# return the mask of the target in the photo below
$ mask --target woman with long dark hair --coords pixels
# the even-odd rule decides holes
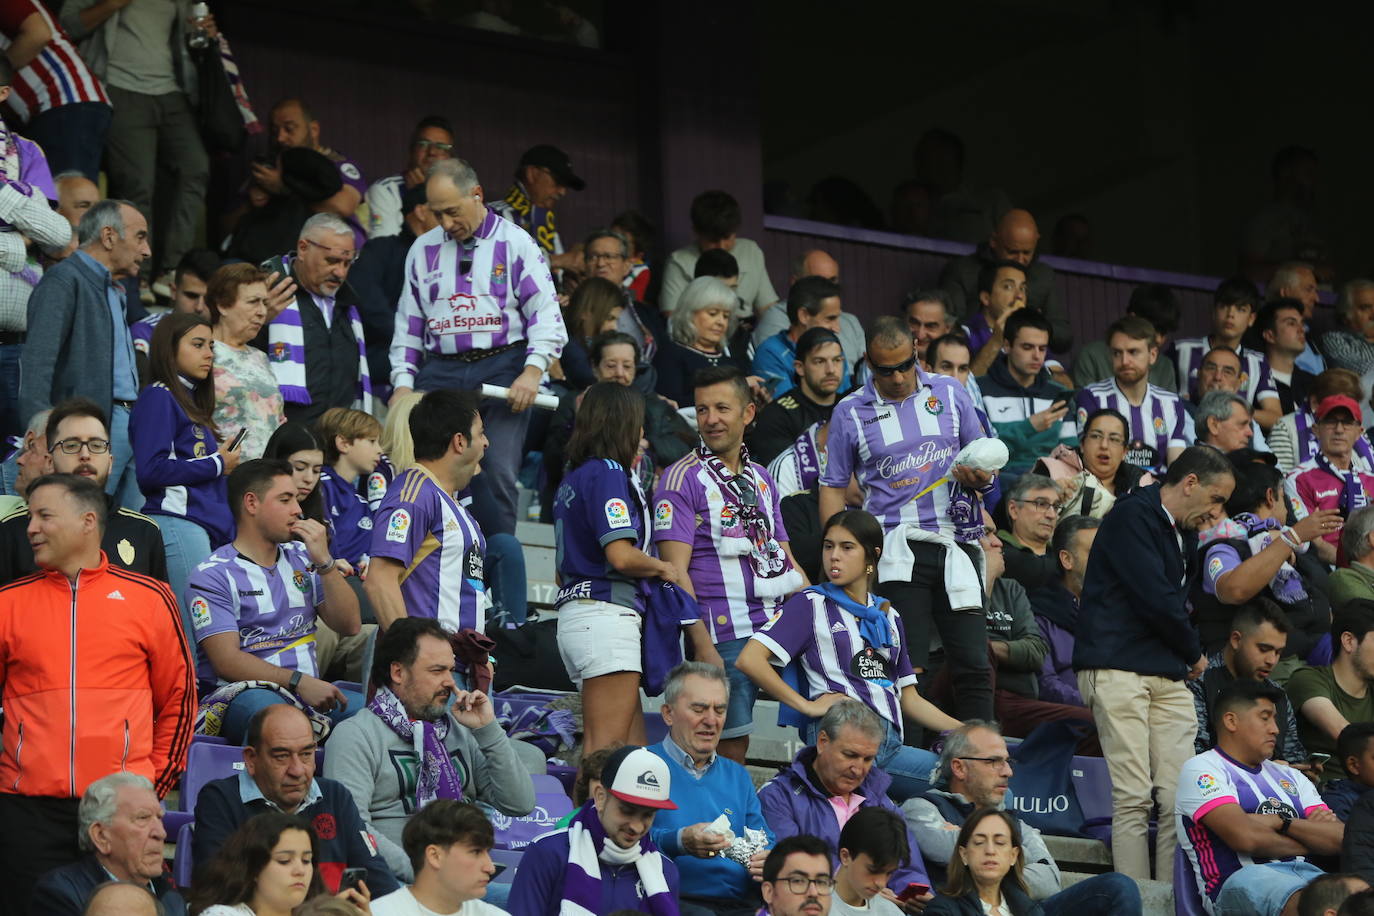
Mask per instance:
[[[588,389],[579,410],[567,453],[569,471],[555,495],[553,511],[562,587],[557,596],[559,650],[571,679],[582,690],[585,728],[584,747],[589,753],[613,742],[643,743],[639,696],[644,579],[678,580],[674,567],[651,554],[647,499],[630,469],[643,434],[644,400],[636,391],[613,382],[599,382]]]
[[[324,463],[324,452],[316,436],[309,426],[299,421],[288,421],[277,428],[268,441],[262,457],[285,460],[292,465],[292,478],[296,488],[303,515],[329,526],[329,522],[324,509],[323,498],[318,486]]]
[[[193,632],[184,597],[190,571],[216,548],[233,540],[235,527],[227,496],[227,475],[239,464],[240,450],[220,441],[223,436],[214,424],[213,341],[211,326],[197,314],[175,313],[160,320],[151,339],[149,357],[150,383],[140,394],[130,415],[129,433],[134,454],[138,484],[146,499],[143,512],[156,517],[165,546],[169,583],[182,607],[183,623],[188,634]]]
[[[969,815],[958,835],[955,852],[948,865],[947,882],[924,912],[929,916],[1038,916],[1043,910],[1029,895],[1023,875],[1022,849],[1019,829],[1015,819],[1005,811],[993,808],[980,808]]]
[[[870,591],[884,538],[882,527],[875,517],[864,510],[843,510],[826,521],[822,543],[822,570],[828,581],[802,590],[784,602],[779,615],[751,638],[739,655],[735,666],[768,693],[811,721],[801,727],[804,741],[814,744],[816,723],[833,704],[850,698],[865,704],[883,719],[886,734],[874,762],[893,778],[889,794],[899,802],[928,790],[928,775],[938,758],[929,751],[902,744],[904,717],[930,729],[945,730],[961,725],[918,694],[900,616],[885,602],[881,603]],[[801,693],[787,683],[774,666],[774,660],[783,664],[799,663]]]

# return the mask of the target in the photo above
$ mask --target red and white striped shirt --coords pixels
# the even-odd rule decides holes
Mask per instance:
[[[14,74],[11,95],[7,103],[22,121],[62,105],[83,102],[110,103],[102,83],[90,70],[65,32],[39,0],[0,0],[0,53],[9,48],[23,21],[36,12],[47,22],[53,37],[34,60]]]

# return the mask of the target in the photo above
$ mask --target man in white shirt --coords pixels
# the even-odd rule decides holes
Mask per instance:
[[[403,833],[403,847],[414,869],[415,882],[371,902],[371,916],[508,916],[507,912],[483,901],[488,885],[497,871],[489,854],[494,842],[493,828],[484,814],[473,805],[449,799],[437,799],[424,807],[408,822]]]

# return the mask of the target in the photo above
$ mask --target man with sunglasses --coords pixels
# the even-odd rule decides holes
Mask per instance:
[[[367,189],[364,198],[369,210],[368,234],[369,240],[401,235],[407,211],[403,209],[403,197],[407,190],[423,186],[430,166],[436,161],[453,157],[456,135],[452,125],[445,117],[430,115],[419,120],[411,134],[406,168],[403,173],[389,176],[376,181]]]
[[[956,533],[968,540],[970,526],[979,526],[980,515],[966,497],[969,489],[987,489],[992,474],[953,464],[962,447],[987,436],[968,391],[955,378],[928,374],[918,366],[914,340],[905,318],[885,315],[874,322],[867,341],[867,361],[873,372],[869,382],[840,401],[831,416],[826,468],[821,477],[819,518],[827,519],[845,507],[845,492],[852,474],[857,476],[867,510],[881,522],[887,535],[878,569],[879,593],[888,598],[901,616],[910,641],[912,666],[919,672],[926,670],[931,620],[939,631],[953,679],[956,718],[993,718],[982,585],[974,563],[982,556],[975,545],[956,541]],[[946,564],[947,550],[961,550],[973,563],[956,557]],[[952,509],[959,510],[964,522],[957,530]]]
[[[1352,460],[1355,443],[1361,436],[1360,408],[1357,402],[1345,395],[1333,395],[1322,400],[1316,407],[1316,436],[1319,450],[1313,457],[1294,468],[1285,479],[1285,489],[1297,521],[1320,509],[1339,509],[1342,519],[1369,504],[1374,496],[1374,476],[1357,467]],[[1337,550],[1340,540],[1340,526],[1330,526],[1321,537],[1310,542],[1319,559],[1331,566],[1337,565]]]
[[[38,440],[46,447],[46,454],[40,454],[38,473],[72,474],[92,481],[103,489],[112,468],[111,446],[104,413],[95,403],[83,398],[72,398],[60,403],[49,413],[44,437]],[[148,517],[122,507],[115,499],[109,499],[101,545],[111,564],[167,581],[165,553],[158,526]],[[26,503],[0,519],[0,586],[38,570],[27,534],[29,522],[28,508]]]
[[[569,190],[582,191],[587,185],[575,172],[570,159],[564,151],[552,145],[541,144],[524,151],[515,171],[514,184],[503,199],[490,202],[489,208],[499,216],[521,227],[532,237],[543,252],[553,270],[568,270],[579,274],[584,268],[581,245],[566,252],[556,225],[554,208]]]

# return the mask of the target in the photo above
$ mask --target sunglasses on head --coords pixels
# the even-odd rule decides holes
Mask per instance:
[[[917,361],[917,357],[913,354],[909,359],[901,363],[891,366],[885,366],[874,364],[870,366],[876,375],[885,377],[900,373],[904,373],[910,371]]]

